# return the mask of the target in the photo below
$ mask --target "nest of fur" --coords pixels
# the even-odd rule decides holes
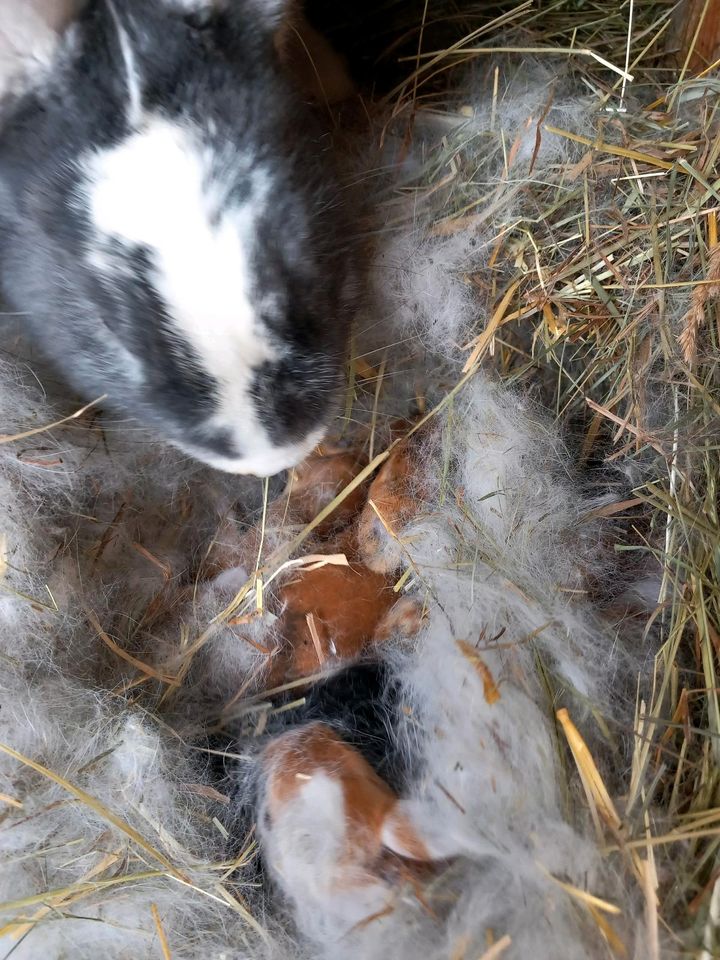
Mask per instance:
[[[629,27],[624,6],[592,17],[579,8],[538,18],[526,9],[477,22],[441,50],[414,23],[415,56],[384,101],[346,109],[354,128],[342,138],[350,174],[373,192],[368,298],[355,327],[345,409],[334,430],[331,473],[264,482],[215,474],[154,443],[134,427],[79,409],[48,378],[32,374],[21,339],[11,340],[0,369],[0,704],[0,957],[214,958],[309,957],[559,958],[713,956],[718,919],[717,824],[719,573],[717,405],[717,122],[712,76],[693,77],[658,57],[669,8],[650,3]],[[456,854],[418,889],[398,882],[390,914],[338,938],[319,905],[293,903],[261,869],[252,798],[258,750],[306,695],[296,679],[332,668],[349,609],[341,559],[368,568],[369,597],[386,591],[378,617],[348,645],[348,656],[373,650],[400,680],[405,719],[392,738],[408,772],[401,788],[440,822]],[[399,603],[413,622],[377,629]],[[305,646],[286,644],[292,615]],[[311,577],[321,594],[338,600],[321,610]]]

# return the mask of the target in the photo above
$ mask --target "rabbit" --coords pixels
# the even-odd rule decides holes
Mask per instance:
[[[377,773],[360,749],[345,740],[333,725],[316,721],[285,732],[270,742],[263,755],[264,782],[258,820],[258,835],[266,866],[285,899],[295,907],[297,925],[312,939],[340,940],[355,928],[392,912],[406,885],[417,890],[422,878],[463,853],[462,845],[436,820],[435,811],[417,797],[398,795]]]
[[[323,120],[284,70],[277,38],[294,6],[291,0],[229,0],[225,3],[160,0],[90,0],[65,32],[48,73],[6,107],[0,130],[0,290],[10,310],[23,314],[28,333],[75,391],[124,417],[133,417],[188,455],[223,471],[269,476],[295,465],[318,444],[331,420],[342,384],[347,340],[358,287],[353,234]]]

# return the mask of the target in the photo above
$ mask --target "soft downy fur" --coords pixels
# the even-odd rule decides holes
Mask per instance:
[[[417,514],[402,532],[398,575],[411,566],[405,589],[424,600],[428,616],[417,640],[389,643],[383,656],[401,691],[403,718],[388,737],[409,771],[398,787],[420,833],[451,857],[418,897],[411,887],[393,891],[393,911],[351,931],[333,901],[313,903],[267,868],[262,888],[249,860],[259,739],[229,720],[222,779],[213,774],[210,731],[222,714],[226,720],[263,656],[231,627],[216,624],[178,688],[172,684],[185,652],[232,598],[238,583],[199,581],[197,573],[219,527],[231,511],[249,524],[261,517],[262,484],[214,473],[156,444],[132,422],[97,421],[91,412],[63,426],[0,445],[2,592],[0,596],[0,741],[64,779],[64,786],[4,753],[0,759],[0,901],[29,900],[5,913],[32,921],[0,930],[0,945],[17,960],[63,957],[148,958],[160,955],[159,932],[149,905],[154,904],[174,960],[318,957],[369,960],[482,956],[491,938],[511,938],[503,957],[601,958],[609,952],[592,918],[558,881],[622,904],[628,941],[638,914],[615,869],[602,858],[567,773],[553,715],[563,703],[590,740],[589,704],[623,723],[626,710],[610,694],[629,680],[627,654],[611,626],[601,621],[581,592],[583,578],[606,564],[598,525],[586,518],[597,501],[582,498],[561,441],[530,401],[501,388],[481,370],[440,410],[418,447]],[[403,414],[418,390],[439,401],[461,377],[455,349],[481,309],[461,279],[466,268],[488,256],[481,229],[447,240],[429,237],[430,209],[378,240],[372,312],[358,321],[358,348],[372,360],[386,349],[389,376],[377,414],[383,423]],[[11,358],[0,367],[2,433],[12,437],[54,422],[76,408],[62,393],[45,393],[25,363]],[[264,556],[289,542],[297,530],[267,530]],[[547,141],[536,167],[568,159],[557,142]],[[252,623],[250,636],[261,647],[273,638],[273,622]],[[505,108],[527,111],[527,89],[509,88]],[[421,130],[400,179],[425,155]],[[562,108],[582,122],[575,95]],[[631,948],[642,957],[642,931]],[[424,143],[437,142],[432,124]]]

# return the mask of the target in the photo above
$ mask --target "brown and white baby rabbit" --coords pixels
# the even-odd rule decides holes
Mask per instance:
[[[301,706],[283,702],[298,697],[295,690],[280,698],[280,709],[270,714],[264,734],[265,744],[255,770],[257,831],[265,870],[293,910],[299,929],[312,940],[330,942],[341,940],[356,927],[382,918],[408,895],[414,902],[423,882],[443,862],[464,852],[462,845],[418,788],[417,758],[404,746],[401,690],[392,669],[375,660],[348,666],[303,692]]]
[[[23,315],[30,336],[76,390],[124,416],[132,416],[183,451],[224,471],[269,475],[295,464],[318,443],[331,419],[340,387],[354,290],[353,249],[341,191],[333,170],[331,147],[318,113],[285,70],[279,36],[293,5],[285,0],[90,0],[65,31],[51,60],[21,94],[6,95],[0,124],[0,289],[9,309]]]

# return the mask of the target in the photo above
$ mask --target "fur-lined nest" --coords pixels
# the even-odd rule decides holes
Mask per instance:
[[[265,483],[214,474],[158,447],[133,427],[81,410],[29,372],[21,340],[9,342],[1,373],[0,728],[0,957],[331,957],[538,958],[716,956],[720,921],[718,766],[720,751],[719,313],[718,162],[717,74],[670,50],[671,4],[558,4],[543,12],[528,3],[495,14],[463,4],[389,5],[395,37],[365,47],[340,24],[329,31],[361,69],[384,45],[380,87],[336,112],[349,180],[370,194],[368,292],[353,335],[345,408],[324,448],[290,477]],[[407,770],[396,789],[424,802],[452,840],[442,866],[404,885],[390,914],[334,940],[315,901],[297,902],[260,863],[252,807],[259,754],[328,668],[370,650],[388,663],[404,683],[395,747]]]

